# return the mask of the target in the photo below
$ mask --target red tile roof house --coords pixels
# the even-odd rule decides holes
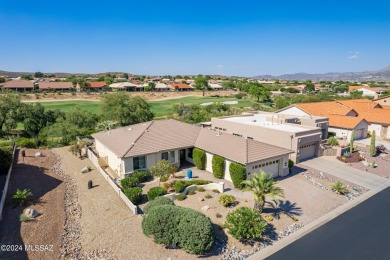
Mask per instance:
[[[168,160],[178,168],[185,163],[193,163],[192,152],[195,147],[206,151],[206,171],[212,171],[212,159],[214,154],[225,158],[225,180],[231,181],[229,166],[232,162],[240,163],[246,167],[247,177],[249,180],[253,173],[258,173],[261,168],[273,164],[279,165],[271,168],[273,176],[284,176],[288,174],[288,156],[294,151],[272,145],[224,133],[174,120],[157,120],[128,126],[108,131],[100,132],[92,135],[95,139],[95,149],[99,156],[99,160],[102,166],[108,166],[116,174],[118,178],[122,178],[136,170],[148,170],[155,165],[159,161],[163,159]]]
[[[81,88],[79,82],[76,87],[77,89],[77,91],[93,91],[91,92],[107,91],[109,89],[107,84],[104,81],[100,82],[93,81],[91,82],[87,82],[88,86]]]
[[[42,81],[38,83],[40,92],[41,91],[66,91],[64,92],[75,90],[75,89],[72,82],[50,82]]]
[[[169,85],[169,86],[178,91],[192,91],[193,89],[192,87],[187,84],[181,83],[172,83],[170,84]]]
[[[34,89],[34,81],[26,80],[10,80],[12,81],[5,82],[1,88],[2,89],[7,90],[11,90],[20,92],[33,91]]]

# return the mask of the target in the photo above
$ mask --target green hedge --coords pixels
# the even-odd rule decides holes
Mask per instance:
[[[162,196],[166,194],[167,194],[167,190],[163,187],[154,187],[150,189],[147,194],[148,200],[151,201],[155,199],[157,197]]]
[[[125,178],[121,180],[121,185],[123,189],[131,188],[136,186],[137,185],[139,181],[138,182],[138,178],[134,177],[128,177],[130,178]]]
[[[246,173],[246,169],[244,165],[237,163],[231,163],[229,166],[230,176],[232,180],[234,187],[237,188],[242,189],[244,185],[242,183],[247,177]]]
[[[225,171],[225,159],[222,157],[217,155],[213,155],[212,160],[212,169],[214,177],[221,179],[225,178],[224,177]]]
[[[194,148],[193,151],[193,160],[195,165],[198,169],[205,170],[206,162],[206,155],[205,151],[202,150],[197,148]]]
[[[142,188],[138,187],[133,187],[135,188],[128,188],[124,190],[124,193],[129,200],[135,205],[137,205],[141,202],[142,198]]]
[[[209,218],[202,213],[192,209],[169,205],[154,206],[150,209],[143,219],[142,224],[142,228],[145,235],[153,237],[155,242],[169,246],[175,244],[187,252],[194,254],[199,254],[210,249],[214,241],[214,233],[213,226]]]
[[[137,178],[139,183],[144,182],[148,181],[147,180],[147,172],[144,170],[139,170],[135,171],[131,173],[131,177],[133,177]]]
[[[3,146],[5,147],[0,147],[0,174],[6,174],[12,162],[12,147],[8,146]]]
[[[157,197],[153,200],[148,202],[148,203],[143,210],[144,214],[148,214],[149,210],[154,207],[164,205],[175,205],[173,201],[167,197],[162,196],[158,196],[160,197]]]
[[[250,239],[261,238],[264,231],[265,231],[266,227],[265,221],[263,220],[259,211],[246,207],[241,207],[227,214],[225,226],[224,227],[228,229],[228,233],[238,240],[245,240]]]
[[[33,148],[37,148],[38,144],[37,146],[37,140],[33,138],[29,139],[30,138],[20,137],[16,144],[18,146],[16,147]]]

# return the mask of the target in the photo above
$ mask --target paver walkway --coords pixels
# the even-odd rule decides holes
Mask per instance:
[[[372,189],[382,184],[388,180],[385,178],[359,170],[349,166],[346,164],[339,161],[334,157],[330,157],[323,156],[325,157],[319,157],[309,160],[300,163],[300,165],[307,166],[330,174],[340,178],[356,184],[364,187],[368,189]]]

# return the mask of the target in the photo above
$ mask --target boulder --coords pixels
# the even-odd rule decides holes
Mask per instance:
[[[88,173],[90,171],[89,167],[84,167],[81,171],[81,173]]]
[[[23,214],[27,216],[29,219],[34,218],[38,216],[38,212],[35,210],[31,208],[26,208],[23,212]]]
[[[42,157],[42,153],[40,152],[36,152],[35,155],[35,157]]]
[[[203,211],[207,211],[210,207],[207,205],[204,206],[200,209]]]

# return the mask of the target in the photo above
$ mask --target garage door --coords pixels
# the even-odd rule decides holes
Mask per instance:
[[[313,143],[308,143],[303,145],[299,147],[299,162],[315,157],[316,142],[311,142]]]
[[[269,160],[271,161],[267,161],[259,162],[259,163],[252,166],[251,174],[248,177],[248,179],[251,179],[251,177],[253,174],[254,173],[258,173],[262,170],[268,174],[272,174],[273,177],[275,177],[279,176],[279,164],[280,160]]]
[[[355,129],[354,136],[354,140],[357,140],[362,139],[363,135],[363,129],[357,129],[356,131]]]

